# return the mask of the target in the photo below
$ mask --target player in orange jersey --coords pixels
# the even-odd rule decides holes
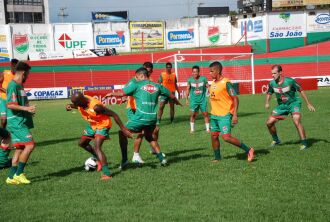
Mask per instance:
[[[1,128],[6,128],[7,118],[7,114],[6,99],[7,101],[6,91],[9,83],[14,77],[15,71],[15,67],[18,62],[18,60],[16,59],[12,59],[10,63],[11,67],[10,68],[12,69],[8,70],[5,70],[4,72],[0,74],[0,83],[1,85],[0,90],[1,94],[0,107]]]
[[[234,88],[229,79],[222,75],[222,66],[220,62],[217,61],[210,64],[210,74],[213,80],[212,84],[209,88],[210,95],[211,113],[210,124],[211,122],[211,135],[212,145],[214,152],[214,158],[213,162],[217,162],[221,160],[219,135],[222,134],[222,137],[225,141],[242,149],[245,151],[248,157],[248,161],[252,163],[254,156],[254,149],[251,147],[249,147],[236,138],[231,135],[231,126],[238,123],[238,119],[237,114],[239,102],[237,95]]]
[[[98,100],[92,97],[83,95],[81,92],[77,92],[72,95],[71,100],[73,104],[67,104],[66,108],[67,112],[73,109],[78,109],[84,119],[89,122],[89,124],[84,131],[84,133],[78,145],[83,148],[87,151],[94,155],[98,160],[98,171],[102,171],[102,175],[101,180],[108,180],[112,178],[108,165],[106,157],[102,150],[102,145],[104,141],[109,138],[109,131],[112,126],[112,122],[110,117],[113,117],[116,123],[117,123],[121,130],[127,137],[132,138],[132,134],[126,129],[118,115],[114,112],[108,109]],[[93,139],[95,140],[94,147],[90,145],[90,141]]]
[[[176,90],[179,93],[177,82],[176,74],[172,72],[172,65],[169,61],[167,64],[166,62],[166,71],[161,73],[159,80],[158,79],[159,84],[163,85],[166,88],[173,94],[175,94]],[[161,96],[160,98],[160,102],[158,114],[158,123],[160,123],[163,113],[164,108],[167,103],[169,103],[170,107],[170,119],[171,123],[173,122],[174,118],[175,111],[174,106],[174,101],[171,99],[167,97]]]

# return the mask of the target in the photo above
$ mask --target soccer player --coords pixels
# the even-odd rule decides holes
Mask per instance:
[[[30,184],[31,182],[26,177],[24,173],[24,169],[30,155],[34,149],[35,145],[32,135],[29,129],[34,128],[32,116],[36,111],[36,107],[33,105],[29,105],[29,103],[23,87],[23,85],[27,79],[30,72],[31,67],[26,63],[22,62],[18,62],[15,68],[15,75],[12,81],[8,84],[7,91],[7,128],[11,135],[13,145],[16,149],[12,159],[12,163],[6,183],[15,185],[18,184]]]
[[[281,143],[280,139],[278,137],[276,128],[275,123],[279,120],[283,120],[289,114],[291,114],[293,122],[296,127],[300,137],[301,143],[300,150],[304,150],[309,147],[307,142],[304,128],[301,122],[301,99],[295,94],[298,90],[305,101],[310,112],[314,112],[315,110],[314,106],[310,102],[299,84],[293,79],[282,75],[282,67],[279,65],[275,65],[271,68],[273,80],[269,82],[269,86],[266,98],[265,107],[267,110],[270,107],[269,102],[273,93],[275,93],[277,99],[278,105],[272,112],[271,116],[267,120],[266,124],[271,135],[273,140],[271,144],[271,148]]]
[[[110,117],[113,117],[116,122],[120,128],[123,135],[127,136],[132,138],[132,134],[125,128],[120,119],[118,115],[114,112],[106,108],[100,101],[89,96],[84,96],[81,92],[77,92],[72,95],[71,100],[73,104],[67,104],[66,108],[67,112],[73,109],[78,109],[84,119],[89,122],[89,124],[84,131],[84,133],[78,145],[83,148],[87,151],[95,156],[98,160],[98,171],[102,171],[101,180],[110,180],[112,177],[108,165],[107,159],[105,155],[102,150],[102,145],[105,140],[109,138],[109,131],[112,126],[112,122]],[[90,142],[93,138],[95,140],[94,147],[90,146]]]
[[[18,62],[18,60],[16,59],[11,59],[10,65],[11,63],[11,68],[10,70],[6,70],[2,73],[0,75],[0,81],[1,85],[0,90],[1,93],[0,108],[1,127],[4,128],[6,128],[7,117],[7,113],[6,100],[7,99],[6,94],[6,90],[10,81],[14,78],[15,70],[14,70],[16,65]]]
[[[172,72],[172,65],[169,61],[167,64],[166,62],[166,71],[161,73],[160,77],[158,81],[160,84],[166,88],[174,95],[176,91],[179,93],[177,82],[176,74]],[[164,108],[167,103],[169,103],[170,107],[170,119],[171,123],[173,123],[175,111],[174,107],[174,103],[173,99],[170,98],[165,96],[161,96],[160,99],[160,104],[158,114],[158,122],[160,123],[163,114]]]
[[[7,168],[7,167],[11,167],[11,158],[9,158],[10,149],[9,151],[10,146],[10,142],[11,138],[10,139],[10,134],[6,129],[0,128],[0,138],[1,142],[0,147],[0,169]]]
[[[211,114],[211,135],[212,145],[214,152],[214,158],[213,162],[219,162],[221,158],[219,136],[221,132],[222,137],[226,142],[236,146],[242,149],[246,152],[249,162],[252,162],[254,157],[254,149],[241,142],[236,138],[231,135],[231,126],[238,123],[238,119],[237,114],[239,102],[237,95],[229,79],[222,75],[222,65],[219,61],[215,61],[209,65],[210,70],[210,74],[213,80],[212,84],[209,88],[210,92]]]
[[[208,131],[209,133],[209,119],[207,109],[207,100],[206,95],[207,89],[209,86],[208,82],[206,77],[202,76],[200,76],[200,70],[199,66],[193,66],[192,69],[192,77],[189,77],[187,82],[186,99],[186,104],[190,106],[190,113],[191,111],[190,120],[190,133],[193,133],[195,130],[195,125],[194,127],[196,117],[200,109],[204,118],[207,133]]]
[[[160,161],[162,165],[166,165],[167,162],[163,155],[161,151],[158,143],[155,139],[153,135],[154,130],[156,126],[157,118],[157,114],[158,96],[161,95],[172,98],[175,104],[181,105],[175,97],[169,90],[159,84],[153,82],[148,79],[148,72],[144,67],[137,69],[136,74],[137,82],[128,84],[123,88],[123,92],[125,95],[132,96],[136,99],[136,104],[137,108],[135,113],[132,119],[127,122],[126,127],[133,133],[144,134],[145,138],[156,152],[156,155]],[[122,167],[126,165],[127,161],[127,139],[124,134],[120,130],[119,135],[120,145],[122,153],[122,161],[121,163]]]

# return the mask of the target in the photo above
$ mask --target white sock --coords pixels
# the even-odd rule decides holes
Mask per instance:
[[[135,156],[139,156],[139,153],[135,152],[134,153],[133,155]]]
[[[196,130],[194,128],[194,122],[190,122],[190,127],[191,131],[192,131]]]
[[[210,130],[209,123],[205,123],[206,129],[206,131],[209,131]]]

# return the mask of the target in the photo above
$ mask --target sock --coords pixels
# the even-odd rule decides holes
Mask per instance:
[[[102,167],[102,171],[104,175],[111,176],[111,175],[108,165],[103,165]]]
[[[278,138],[277,134],[273,134],[272,137],[273,141],[278,142],[279,142],[279,138]]]
[[[214,159],[216,160],[220,160],[221,158],[221,156],[220,149],[216,149],[215,151],[214,149]]]
[[[16,172],[18,167],[16,166],[12,166],[9,171],[9,173],[8,177],[11,179],[13,179],[14,176]]]
[[[190,122],[190,129],[192,132],[195,131],[194,124],[194,122]]]
[[[126,150],[122,149],[121,148],[122,159],[122,163],[124,163],[128,160],[127,157],[127,148]]]
[[[139,156],[139,153],[138,152],[134,152],[133,156]]]
[[[26,164],[27,163],[19,162],[18,167],[16,172],[16,176],[17,174],[18,176],[24,172],[24,168]]]
[[[242,149],[247,153],[248,153],[250,149],[246,144],[242,143],[241,142],[240,148]]]
[[[211,125],[209,123],[205,123],[206,129],[206,131],[209,131],[210,129],[209,125]]]
[[[156,154],[158,159],[161,161],[163,161],[164,158],[162,152],[160,152]]]
[[[173,123],[174,119],[174,117],[170,117],[170,122]]]
[[[308,143],[307,145],[307,139],[303,139],[302,141],[301,139],[301,144],[307,147]]]
[[[156,125],[159,125],[161,121],[161,119],[157,119]]]

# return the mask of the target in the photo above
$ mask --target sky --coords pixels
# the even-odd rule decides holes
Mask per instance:
[[[163,0],[49,0],[49,5],[50,23],[56,23],[61,22],[62,18],[58,16],[61,7],[66,7],[65,12],[69,15],[64,18],[64,22],[72,23],[79,22],[91,22],[91,12],[94,11],[104,12],[111,11],[128,11],[129,19],[134,21],[167,20],[181,18],[187,16],[197,16],[197,8],[199,5],[203,7],[222,7],[229,6],[231,10],[236,10],[237,2],[236,0]]]

